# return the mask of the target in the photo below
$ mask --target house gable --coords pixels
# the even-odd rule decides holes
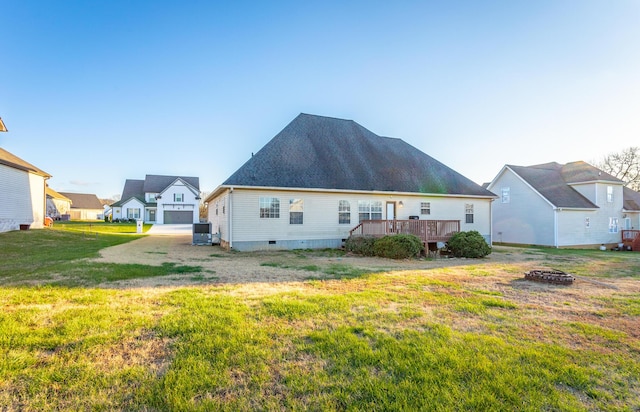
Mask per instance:
[[[27,224],[34,228],[42,227],[46,211],[46,180],[52,176],[0,147],[0,193],[4,194],[0,198],[0,232],[18,230],[20,225]]]

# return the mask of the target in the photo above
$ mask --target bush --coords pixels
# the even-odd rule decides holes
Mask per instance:
[[[470,231],[466,232],[460,232],[453,235],[447,243],[447,249],[454,257],[477,258],[481,258],[486,256],[491,253],[491,248],[487,243],[481,234],[477,231]]]
[[[345,243],[345,248],[347,251],[365,256],[375,256],[374,245],[377,238],[370,236],[350,236]]]
[[[394,259],[404,259],[414,257],[420,253],[423,249],[423,243],[417,236],[408,234],[399,234],[393,235],[385,236],[376,240],[373,248],[376,256]]]

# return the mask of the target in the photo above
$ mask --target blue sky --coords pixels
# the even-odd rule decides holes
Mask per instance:
[[[378,135],[400,138],[480,184],[493,178],[504,164],[528,165],[553,161],[595,160],[640,142],[640,0],[432,1],[272,2],[158,1],[3,1],[0,28],[0,114],[10,132],[0,134],[0,146],[54,175],[49,184],[58,191],[93,193],[105,198],[120,193],[125,180],[151,174],[199,176],[202,190],[211,192],[301,112],[354,120]]]

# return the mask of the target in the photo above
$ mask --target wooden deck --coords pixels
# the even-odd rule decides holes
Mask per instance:
[[[445,242],[449,240],[452,235],[460,231],[460,220],[368,220],[362,222],[349,232],[351,236],[363,236],[367,235],[374,236],[380,236],[398,234],[412,234],[418,237],[425,243]]]
[[[631,246],[634,251],[640,251],[640,230],[622,230],[622,242],[626,248],[627,246]]]

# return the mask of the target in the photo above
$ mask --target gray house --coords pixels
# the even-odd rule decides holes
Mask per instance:
[[[487,188],[501,197],[493,206],[493,242],[561,247],[592,246],[618,244],[622,239],[621,230],[640,228],[640,194],[624,187],[621,180],[583,161],[578,161],[562,165],[554,162],[530,166],[505,165]]]
[[[383,232],[399,230],[399,221],[425,221],[413,225],[422,224],[424,230],[437,230],[438,222],[427,228],[427,221],[440,222],[458,230],[478,230],[490,243],[491,223],[491,203],[495,195],[467,178],[400,139],[379,136],[353,121],[306,114],[300,114],[207,197],[208,217],[225,248],[247,250],[339,247],[353,230],[367,226]]]

